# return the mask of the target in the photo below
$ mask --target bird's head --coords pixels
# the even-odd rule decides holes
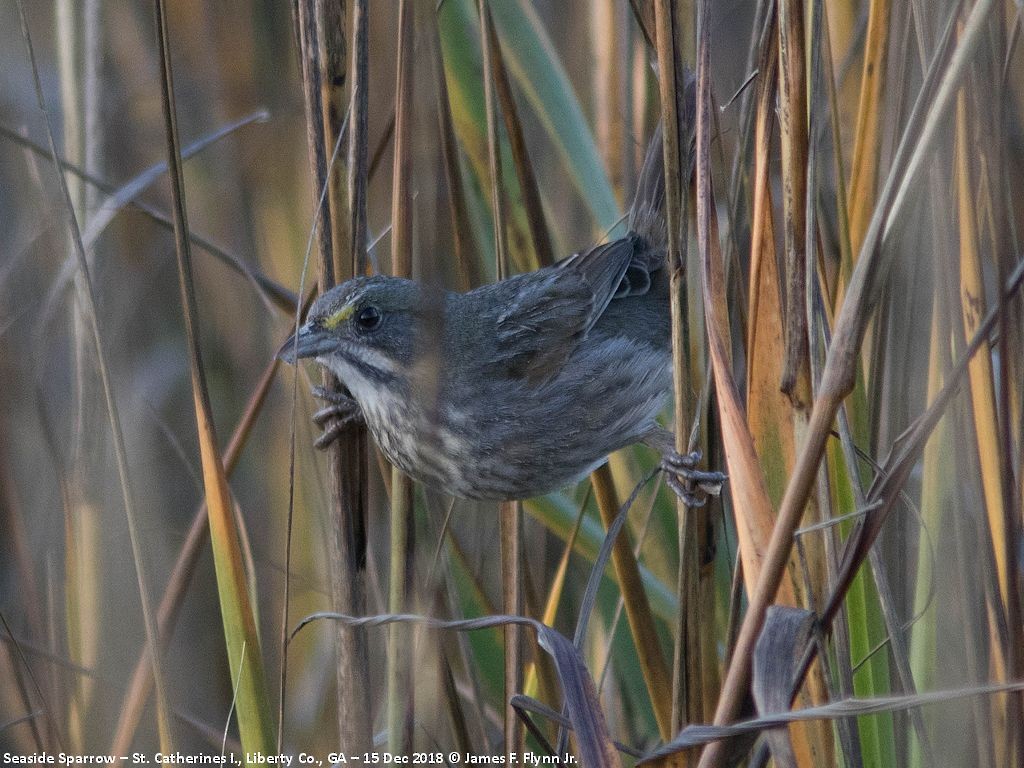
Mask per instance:
[[[392,387],[405,376],[414,359],[421,290],[413,281],[388,276],[357,277],[326,292],[315,301],[298,333],[290,337],[278,352],[278,357],[291,365],[301,358],[313,358],[329,369],[359,398],[359,391],[375,391],[382,387]]]

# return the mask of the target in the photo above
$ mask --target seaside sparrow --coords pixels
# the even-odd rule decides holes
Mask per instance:
[[[313,417],[318,424],[333,422],[317,443],[322,448],[354,420],[363,420],[387,459],[416,480],[456,497],[499,500],[529,498],[569,485],[604,463],[609,453],[640,441],[660,451],[670,486],[691,505],[719,492],[725,475],[696,470],[699,454],[676,454],[672,433],[656,424],[672,385],[669,286],[665,255],[664,180],[660,129],[649,146],[628,220],[627,236],[581,251],[553,265],[462,293],[444,292],[407,279],[379,275],[352,279],[326,292],[313,303],[303,327],[282,346],[278,356],[292,365],[300,358],[314,358],[338,377],[352,397],[317,389],[315,395],[332,403]]]

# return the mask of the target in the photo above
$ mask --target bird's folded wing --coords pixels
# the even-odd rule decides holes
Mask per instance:
[[[526,379],[529,383],[536,384],[554,377],[606,308],[622,281],[633,254],[633,243],[628,238],[597,246],[585,252],[574,256],[547,270],[542,278],[536,273],[528,280],[522,280],[515,298],[499,316],[496,339],[492,360],[503,367],[507,375]]]

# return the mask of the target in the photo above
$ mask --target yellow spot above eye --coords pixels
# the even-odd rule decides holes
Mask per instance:
[[[329,316],[325,317],[322,321],[323,326],[330,330],[334,330],[342,323],[352,316],[355,310],[354,305],[348,304]]]

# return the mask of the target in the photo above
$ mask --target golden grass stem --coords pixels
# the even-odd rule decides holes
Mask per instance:
[[[248,752],[272,749],[273,733],[258,632],[242,558],[238,527],[216,436],[205,372],[200,351],[196,299],[188,234],[189,230],[180,155],[168,26],[163,0],[156,0],[155,7],[158,46],[162,71],[161,86],[175,229],[175,238],[180,290],[184,316],[193,396],[217,581],[229,664],[236,685],[235,696],[238,725],[242,742]],[[149,641],[153,658],[160,656],[156,623],[153,619],[153,631]],[[156,679],[158,701],[161,693],[160,681]]]

